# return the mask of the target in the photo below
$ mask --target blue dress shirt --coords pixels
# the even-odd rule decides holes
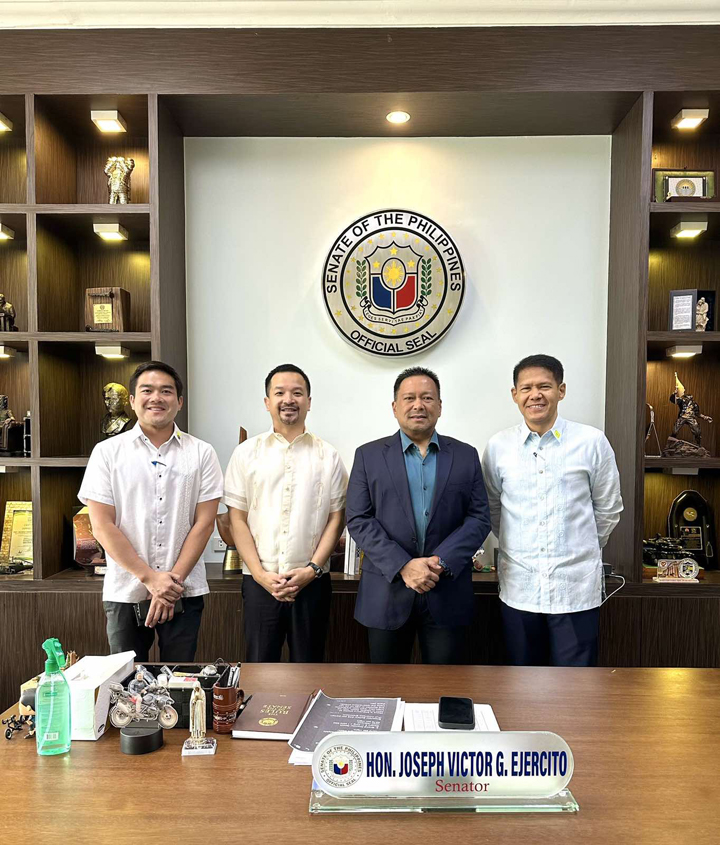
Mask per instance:
[[[418,550],[420,555],[424,554],[425,540],[436,483],[436,458],[439,447],[437,432],[433,433],[424,459],[416,444],[401,430],[400,434],[418,542]]]

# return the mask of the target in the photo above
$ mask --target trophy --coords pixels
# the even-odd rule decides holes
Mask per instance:
[[[13,413],[8,407],[9,401],[7,395],[0,394],[0,456],[10,457],[13,456],[23,456],[24,452],[23,435],[24,437],[24,425],[22,421],[16,420]]]
[[[129,396],[127,389],[119,383],[110,382],[103,387],[103,397],[107,412],[101,423],[101,434],[107,438],[115,436],[128,430],[133,427],[133,422],[126,412]]]
[[[190,738],[186,739],[183,745],[182,756],[209,755],[215,754],[217,749],[217,740],[206,737],[206,694],[198,679],[194,684],[190,704]]]
[[[6,300],[4,293],[0,293],[0,331],[17,331],[17,327],[15,326],[16,312],[14,306]]]
[[[130,180],[131,174],[135,166],[135,161],[131,158],[126,158],[122,156],[115,156],[108,158],[104,170],[108,178],[109,204],[126,204],[130,203]]]
[[[708,503],[702,495],[694,490],[685,490],[678,495],[673,502],[668,517],[668,535],[678,541],[686,555],[691,555],[704,569],[716,569],[718,566],[715,554],[715,538],[714,523]]]
[[[673,428],[672,434],[668,439],[663,450],[663,457],[705,458],[710,456],[709,451],[700,444],[702,438],[699,420],[703,419],[709,423],[713,422],[712,417],[700,413],[700,407],[692,395],[687,393],[675,372],[675,391],[670,396],[669,401],[678,406],[678,416]],[[677,437],[685,427],[689,428],[695,442],[692,443]]]

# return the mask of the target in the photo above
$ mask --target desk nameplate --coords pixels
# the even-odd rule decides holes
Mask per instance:
[[[573,773],[572,751],[562,738],[550,732],[454,732],[333,733],[322,740],[313,756],[313,783],[310,805],[310,813],[356,812],[578,812],[579,806],[567,788]]]

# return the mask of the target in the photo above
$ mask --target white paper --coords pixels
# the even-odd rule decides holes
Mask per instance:
[[[405,732],[430,731],[442,732],[452,730],[453,734],[456,730],[440,728],[438,724],[439,703],[407,703],[405,707],[404,728]],[[475,716],[475,724],[474,731],[501,731],[491,706],[486,704],[474,704]]]

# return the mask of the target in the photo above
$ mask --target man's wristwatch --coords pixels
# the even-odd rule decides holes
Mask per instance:
[[[448,566],[442,558],[439,558],[439,563],[443,570],[442,575],[446,577],[452,577],[452,573]]]
[[[307,564],[307,566],[312,568],[315,574],[315,578],[320,578],[324,574],[322,568],[313,562],[312,561]]]

